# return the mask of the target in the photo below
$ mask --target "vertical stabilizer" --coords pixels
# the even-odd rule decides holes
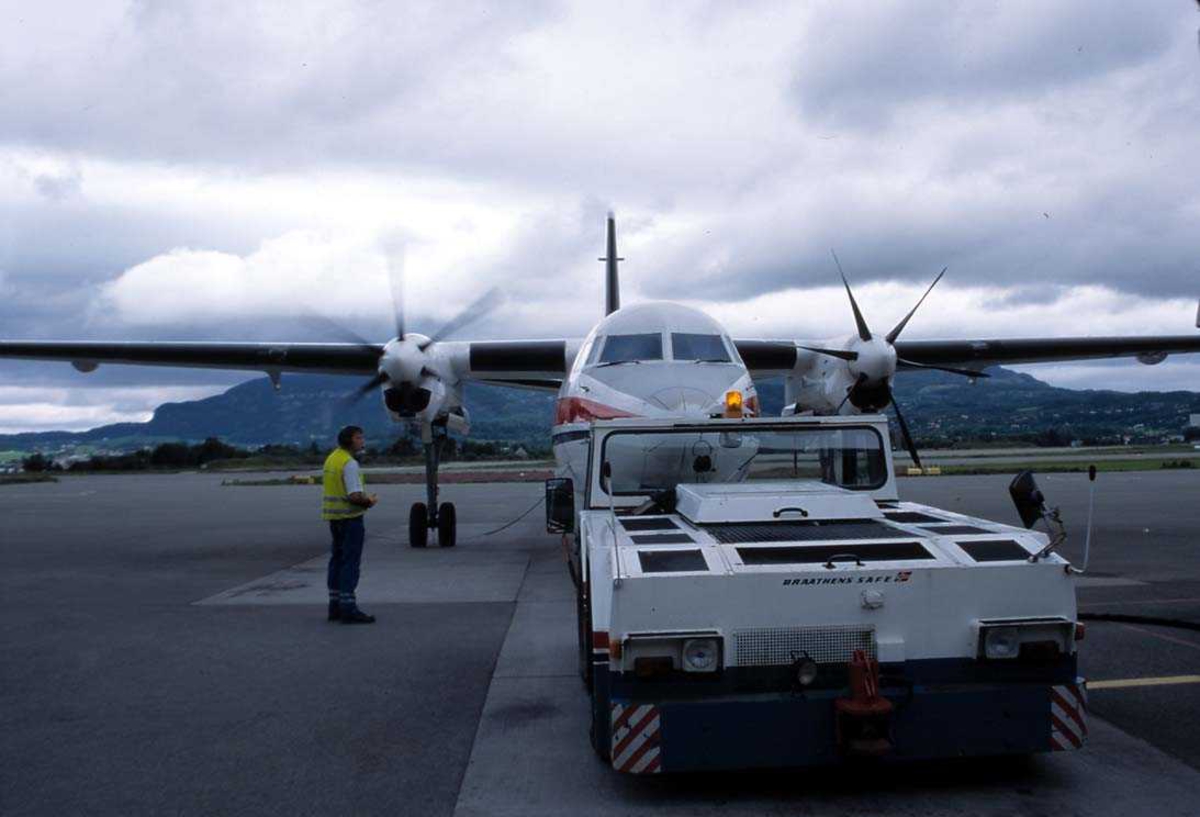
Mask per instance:
[[[618,269],[618,262],[625,260],[617,256],[615,232],[615,218],[613,213],[609,212],[607,219],[607,237],[606,256],[598,259],[606,263],[606,315],[613,313],[620,308]]]

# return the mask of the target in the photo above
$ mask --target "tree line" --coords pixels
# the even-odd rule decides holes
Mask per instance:
[[[28,473],[71,472],[121,472],[155,470],[184,470],[204,467],[214,462],[243,460],[274,464],[305,465],[319,465],[329,452],[314,441],[308,446],[270,444],[252,448],[243,448],[228,444],[215,437],[211,437],[200,443],[169,442],[129,452],[95,455],[63,465],[40,451],[22,459],[23,469]],[[465,461],[510,459],[517,455],[519,449],[531,457],[541,458],[550,456],[550,448],[524,447],[501,441],[483,441],[451,439],[442,456],[443,461]],[[402,437],[386,447],[369,447],[365,453],[365,460],[378,464],[406,464],[420,461],[424,455],[419,441],[409,437]]]

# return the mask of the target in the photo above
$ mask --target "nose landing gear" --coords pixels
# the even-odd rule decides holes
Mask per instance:
[[[448,438],[448,433],[445,425],[431,426],[429,438],[424,444],[427,502],[415,502],[410,509],[409,522],[409,536],[410,546],[416,548],[426,548],[428,543],[428,533],[431,529],[437,531],[438,546],[444,548],[454,547],[456,543],[456,510],[454,504],[447,502],[438,504],[438,468],[441,452]]]

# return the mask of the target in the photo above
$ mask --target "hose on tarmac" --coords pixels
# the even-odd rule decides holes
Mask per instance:
[[[479,534],[480,538],[494,535],[514,525],[522,520],[538,507],[544,503],[546,497],[542,496],[529,508],[519,516],[502,526],[492,530]]]

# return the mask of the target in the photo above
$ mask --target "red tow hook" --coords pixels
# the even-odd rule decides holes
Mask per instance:
[[[891,737],[891,717],[894,708],[891,702],[879,695],[879,670],[877,661],[868,658],[864,650],[854,650],[848,665],[851,697],[835,699],[836,727],[836,737],[839,750],[845,755],[875,757],[889,753],[893,748]]]

